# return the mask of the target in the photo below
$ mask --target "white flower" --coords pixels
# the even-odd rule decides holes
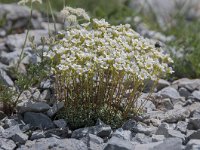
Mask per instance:
[[[77,9],[70,7],[64,7],[62,11],[61,10],[61,15],[63,18],[69,20],[67,21],[71,21],[70,19],[74,19],[72,21],[75,21],[74,18],[75,18],[74,16],[76,16],[76,21],[78,21],[77,18],[77,17],[81,17],[87,21],[91,20],[90,19],[89,15],[88,15],[84,9],[80,8],[75,8]],[[70,17],[68,16],[72,16]],[[72,17],[73,16],[73,18]]]
[[[74,15],[70,15],[66,17],[66,20],[71,23],[76,23],[77,21],[77,17]]]
[[[42,0],[21,0],[17,3],[20,5],[25,5],[26,3],[33,2],[31,3],[36,2],[40,2],[38,3],[42,4]]]
[[[96,25],[99,27],[106,27],[110,26],[110,24],[109,23],[104,20],[106,19],[97,20],[99,19],[93,19],[93,21],[95,24]],[[102,28],[102,29],[103,29],[104,28]]]

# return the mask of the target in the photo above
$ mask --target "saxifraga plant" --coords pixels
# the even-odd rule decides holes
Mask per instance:
[[[65,116],[68,121],[71,128],[77,128],[94,124],[98,117],[106,123],[115,127],[121,124],[126,119],[137,114],[142,110],[142,106],[137,106],[137,100],[141,93],[144,87],[144,81],[152,80],[156,82],[159,76],[167,73],[171,73],[172,69],[167,65],[172,61],[169,55],[165,54],[161,48],[155,48],[154,43],[151,41],[142,37],[130,28],[130,25],[123,25],[113,26],[104,20],[92,19],[88,22],[83,24],[78,24],[77,16],[83,18],[87,16],[83,10],[66,7],[63,12],[67,20],[73,23],[73,26],[69,27],[62,33],[60,33],[61,39],[54,41],[55,45],[52,50],[44,54],[52,60],[52,69],[55,76],[55,87],[57,100],[65,101],[65,108],[61,114]]]

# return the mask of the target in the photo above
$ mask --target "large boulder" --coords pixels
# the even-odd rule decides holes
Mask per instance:
[[[38,149],[43,150],[51,149],[62,150],[88,150],[87,146],[81,141],[80,140],[72,139],[58,139],[54,137],[50,137],[52,138],[44,138],[31,141],[27,141],[26,144],[18,148],[17,150],[34,150]]]
[[[15,4],[0,4],[0,21],[1,19],[3,23],[1,28],[5,29],[2,31],[11,32],[9,31],[19,32],[23,32],[23,31],[28,25],[28,21],[30,17],[31,13],[30,8],[26,7],[27,6],[22,6]],[[34,10],[32,14],[31,23],[31,28],[36,29],[41,28],[42,26],[42,21],[41,14],[38,12]]]
[[[43,102],[37,102],[26,100],[24,101],[20,102],[22,103],[17,104],[17,108],[18,112],[22,113],[27,112],[44,112],[50,109],[50,107],[47,103]]]
[[[29,112],[25,112],[24,115],[24,122],[31,125],[33,127],[45,129],[53,128],[55,127],[53,123],[49,117],[42,113]]]

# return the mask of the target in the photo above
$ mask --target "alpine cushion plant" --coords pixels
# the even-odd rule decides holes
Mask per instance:
[[[45,56],[50,57],[52,61],[52,70],[55,75],[55,89],[58,100],[64,100],[66,106],[62,113],[67,119],[72,128],[76,128],[88,125],[93,125],[98,118],[111,125],[120,125],[121,122],[131,116],[139,112],[141,107],[135,105],[139,96],[140,96],[144,87],[144,81],[150,80],[157,81],[159,76],[167,73],[171,73],[172,69],[167,64],[173,62],[169,56],[170,55],[165,54],[161,48],[156,48],[151,40],[145,39],[131,29],[130,24],[113,26],[104,20],[92,19],[87,23],[72,26],[58,35],[59,38],[55,39],[55,45],[51,51],[45,53]]]

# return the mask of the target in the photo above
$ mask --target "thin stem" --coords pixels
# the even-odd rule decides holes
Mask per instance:
[[[47,0],[48,2],[48,3],[52,17],[54,24],[54,28],[55,32],[57,32],[56,23],[55,19],[52,8],[50,1],[51,0]]]
[[[33,9],[32,0],[31,1],[31,12],[28,22],[28,29],[26,33],[25,40],[23,44],[22,50],[20,54],[16,69],[17,69],[17,73],[18,72],[19,66],[24,56],[24,50],[28,39],[28,35],[30,30],[30,24],[33,12]]]

